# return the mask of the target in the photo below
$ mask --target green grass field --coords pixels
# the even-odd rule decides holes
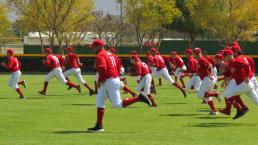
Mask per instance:
[[[21,79],[26,79],[29,88],[23,90],[28,99],[24,100],[19,100],[15,91],[6,85],[10,75],[1,75],[0,80],[0,145],[253,145],[258,144],[258,109],[246,96],[242,96],[250,108],[250,112],[246,116],[233,122],[232,118],[235,114],[235,109],[231,117],[220,115],[214,117],[208,116],[209,110],[207,105],[201,104],[201,100],[193,93],[189,94],[187,99],[184,99],[180,92],[173,88],[169,87],[163,79],[163,86],[157,86],[158,93],[156,97],[159,107],[155,108],[150,108],[142,103],[135,104],[127,108],[120,110],[111,108],[108,100],[104,121],[105,133],[89,133],[85,130],[94,125],[96,117],[95,100],[95,96],[89,96],[87,91],[84,88],[82,94],[78,94],[75,90],[67,91],[65,86],[54,80],[50,82],[47,96],[41,96],[36,93],[41,89],[43,84],[44,75],[23,75]],[[131,88],[135,88],[136,84],[132,77],[128,77]],[[84,76],[87,81],[93,84],[93,76]],[[219,104],[216,99],[216,108],[223,107],[225,103]],[[123,97],[127,96],[123,94]]]

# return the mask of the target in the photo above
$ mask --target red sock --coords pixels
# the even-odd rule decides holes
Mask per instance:
[[[123,89],[125,92],[129,92],[132,96],[135,96],[137,94],[131,90],[126,86],[124,86]]]
[[[244,109],[248,108],[242,100],[239,95],[238,96],[234,96],[237,100],[240,106]]]
[[[48,83],[49,82],[44,82],[44,85],[43,92],[46,92],[47,91]]]
[[[205,94],[205,98],[212,97],[218,97],[218,93],[214,92],[206,92]]]
[[[67,81],[71,81],[70,80],[67,76],[66,79]]]
[[[21,97],[23,97],[23,95],[20,88],[17,88],[16,90],[17,92],[20,96]]]
[[[183,88],[185,88],[185,84],[183,78],[181,76],[180,81],[181,83]]]
[[[229,100],[238,111],[242,111],[243,109],[239,103],[237,98],[235,97],[237,96],[234,96],[229,99]]]
[[[228,99],[224,98],[226,106],[226,109],[231,110],[231,103]]]
[[[23,81],[19,81],[18,84],[19,85],[23,84]]]
[[[69,81],[68,80],[66,84],[70,87],[78,87],[76,85]]]
[[[181,90],[182,91],[184,91],[184,89],[177,83],[172,84],[177,88]]]
[[[86,82],[84,85],[88,90],[92,90],[88,84]]]
[[[124,100],[122,100],[122,107],[126,107],[139,101],[139,97],[136,97],[132,98],[128,98]]]
[[[152,95],[150,94],[148,95],[147,95],[151,102],[152,102],[152,106],[157,106],[157,105]]]
[[[213,100],[209,101],[208,103],[213,112],[216,112],[216,110]]]
[[[105,109],[103,108],[97,108],[97,120],[96,124],[97,126],[101,126],[102,128],[103,122],[103,118]]]

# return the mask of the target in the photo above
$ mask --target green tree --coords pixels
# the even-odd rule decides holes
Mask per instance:
[[[9,10],[8,10],[6,5],[4,3],[0,3],[0,38],[3,38],[9,35],[11,31],[9,31],[13,28],[12,27],[10,20],[8,18]]]

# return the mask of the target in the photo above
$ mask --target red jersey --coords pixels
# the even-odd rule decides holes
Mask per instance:
[[[44,65],[45,65],[51,69],[52,70],[56,68],[60,67],[60,64],[58,59],[57,56],[53,55],[54,54],[49,54],[46,59],[44,63]]]
[[[212,67],[215,67],[216,66],[215,62],[215,58],[210,56],[204,56],[212,65]]]
[[[154,58],[154,62],[156,67],[157,67],[157,70],[162,70],[160,69],[166,68],[165,62],[164,61],[162,57],[163,56],[161,56],[157,54],[152,58]]]
[[[188,61],[188,65],[187,70],[188,73],[196,73],[197,71],[197,61],[194,57],[190,57]]]
[[[149,66],[154,66],[155,68],[155,64],[154,61],[153,56],[149,55],[147,57],[147,64],[151,65]]]
[[[254,76],[255,70],[255,63],[253,59],[254,58],[252,58],[248,56],[240,55],[241,56],[236,57],[243,60],[248,63],[250,67],[250,71],[249,78],[252,78]]]
[[[79,66],[78,59],[79,59],[77,55],[75,53],[69,52],[67,56],[68,58],[68,63],[71,69],[72,68],[79,68]]]
[[[207,59],[202,56],[198,61],[197,66],[197,73],[201,79],[202,80],[207,76],[209,76],[209,72],[212,70],[209,70],[209,65],[212,65]]]
[[[61,67],[64,67],[65,65],[65,56],[61,55],[58,55],[57,57],[59,61]]]
[[[7,69],[12,72],[15,72],[20,70],[20,64],[19,60],[15,57],[13,56],[9,56],[11,57],[8,57]]]
[[[114,57],[116,61],[117,65],[117,69],[120,75],[121,69],[123,66],[122,65],[122,61],[117,55],[113,54]]]
[[[150,70],[148,66],[148,65],[143,62],[139,61],[137,61],[135,65],[134,63],[134,67],[136,71],[136,74],[141,76],[142,77],[143,77],[148,74],[150,74]]]
[[[99,77],[98,81],[104,81],[110,78],[115,78],[119,77],[118,64],[117,65],[118,60],[114,57],[114,55],[104,49],[101,49],[98,53],[96,57],[96,70],[98,71]]]
[[[220,67],[223,67],[222,73],[224,76],[224,78],[227,78],[231,76],[230,68],[228,63],[227,62],[223,62],[222,65],[224,65]]]
[[[249,77],[250,69],[249,64],[242,59],[240,58],[235,58],[237,59],[232,59],[229,64],[230,71],[233,78],[236,82],[237,86],[238,85],[245,81],[246,78]]]
[[[177,56],[173,58],[175,66],[177,67],[175,68],[181,68],[185,65],[181,57],[179,56]]]

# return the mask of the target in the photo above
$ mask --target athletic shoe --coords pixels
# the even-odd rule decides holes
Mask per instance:
[[[81,88],[79,84],[78,86],[76,86],[77,91],[80,93],[81,93]]]
[[[87,131],[92,132],[104,132],[104,131],[103,127],[96,125],[96,126],[92,128],[88,128]]]
[[[46,92],[44,91],[39,91],[38,93],[42,95],[46,95]]]
[[[139,101],[147,104],[150,106],[152,105],[152,104],[149,98],[146,96],[142,94],[138,94],[140,95],[137,97],[139,97]]]
[[[235,117],[233,117],[233,120],[235,120],[245,115],[249,110],[248,108],[247,110],[239,111],[237,111],[237,115],[236,113]]]
[[[69,90],[70,90],[74,87],[70,86],[66,89]]]
[[[231,112],[230,110],[225,108],[226,109],[219,109],[219,112],[225,115],[229,115],[228,116],[232,113]]]
[[[182,92],[184,96],[185,99],[187,96],[187,92],[184,90],[182,90]]]
[[[19,99],[26,99],[26,97],[22,96],[20,96]]]
[[[22,82],[22,85],[25,89],[27,86],[26,81],[24,79]]]
[[[218,114],[218,112],[211,111],[209,114],[213,116],[219,115]]]
[[[94,90],[91,89],[89,90],[90,96],[94,95]]]

